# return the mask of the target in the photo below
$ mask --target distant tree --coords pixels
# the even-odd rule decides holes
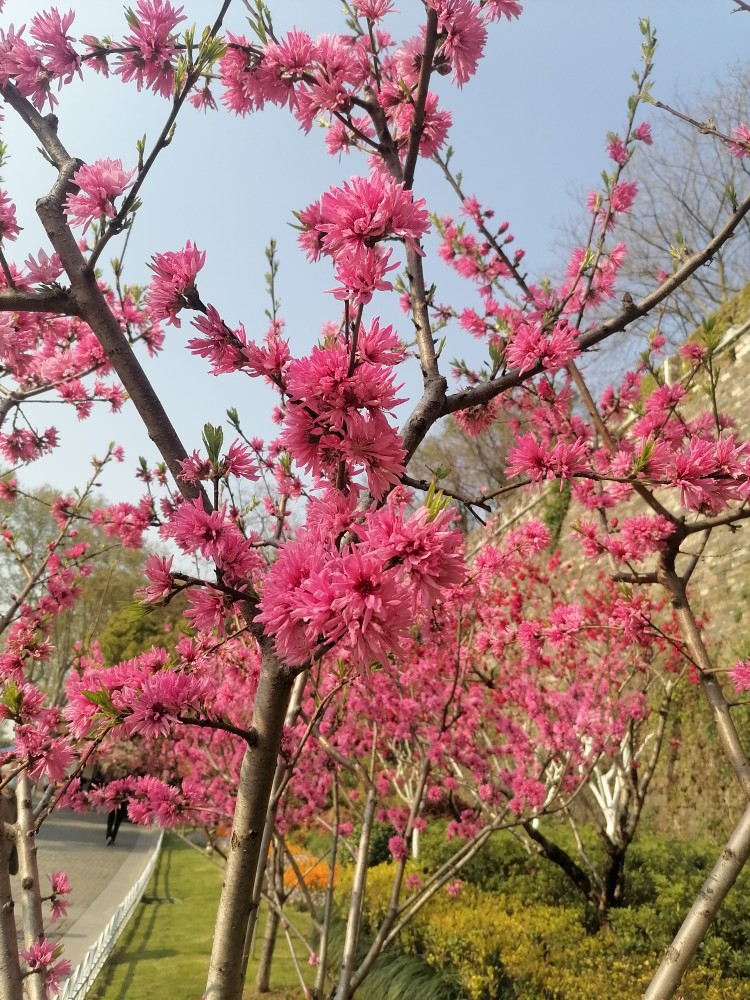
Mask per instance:
[[[64,701],[64,680],[79,650],[87,650],[94,641],[102,641],[106,662],[112,663],[135,656],[155,643],[170,645],[168,634],[180,621],[184,601],[177,600],[165,608],[158,608],[139,618],[133,612],[136,590],[142,584],[144,564],[149,550],[128,548],[117,538],[108,537],[104,525],[90,521],[94,507],[87,501],[68,534],[67,545],[86,545],[87,570],[80,582],[80,595],[71,607],[55,617],[50,630],[51,653],[39,666],[44,676],[38,679],[55,705]],[[12,500],[0,500],[0,527],[6,544],[0,550],[0,617],[9,611],[20,594],[27,590],[36,568],[41,564],[60,532],[55,513],[59,492],[45,486],[32,493],[19,490]],[[45,577],[41,575],[26,597],[43,589]]]
[[[628,245],[620,273],[623,287],[637,300],[650,292],[661,273],[669,273],[696,249],[716,236],[728,212],[750,192],[750,170],[746,158],[726,155],[726,146],[717,138],[697,143],[694,130],[686,129],[683,115],[688,109],[675,96],[670,107],[661,105],[650,120],[653,145],[648,151],[637,149],[628,165],[628,180],[637,184],[639,194],[632,211],[622,213],[617,217],[616,237]],[[716,249],[716,253],[663,303],[658,321],[661,333],[676,345],[682,343],[711,312],[730,305],[750,278],[750,225],[745,217],[732,238]],[[689,117],[707,132],[750,118],[750,66],[741,64],[734,66],[725,79],[718,79],[695,95],[691,95]],[[588,219],[575,228],[583,232],[590,223]],[[566,249],[570,240],[566,233],[562,243]],[[653,327],[655,315],[647,320]]]
[[[108,615],[103,628],[97,637],[106,663],[113,664],[130,659],[156,645],[172,649],[187,623],[181,618],[185,600],[178,597],[168,605],[151,608],[145,611],[135,603],[131,593],[128,603],[122,603]],[[131,578],[130,583],[136,582]]]
[[[500,498],[492,495],[507,485],[505,473],[508,449],[513,439],[506,422],[500,415],[482,435],[469,434],[452,416],[441,422],[438,427],[422,444],[416,453],[413,465],[416,475],[428,481],[440,473],[440,485],[454,493],[473,498],[486,495],[488,506],[495,511]],[[469,529],[478,524],[464,504],[460,509],[463,527]]]

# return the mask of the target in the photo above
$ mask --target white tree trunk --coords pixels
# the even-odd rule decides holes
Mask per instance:
[[[32,786],[28,775],[25,771],[18,779],[17,794],[18,822],[16,844],[18,850],[24,942],[27,949],[39,940],[44,939],[44,929],[38,867],[35,822],[33,813]],[[43,971],[24,977],[24,993],[28,1000],[46,1000],[46,986]]]

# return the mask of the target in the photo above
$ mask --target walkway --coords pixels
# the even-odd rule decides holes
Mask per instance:
[[[43,893],[50,890],[48,875],[55,871],[66,871],[71,885],[70,904],[67,917],[45,928],[51,941],[63,940],[65,948],[64,955],[75,969],[96,940],[147,864],[155,848],[159,831],[122,823],[115,844],[108,847],[105,843],[106,816],[96,814],[80,815],[67,811],[57,811],[45,822],[38,838],[38,856],[40,879]]]

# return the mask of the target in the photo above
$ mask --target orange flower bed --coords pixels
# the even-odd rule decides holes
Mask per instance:
[[[324,891],[328,883],[330,867],[327,861],[312,854],[304,848],[291,844],[289,849],[303,879],[308,891]],[[288,859],[285,859],[284,884],[285,888],[290,891],[299,886],[298,878]],[[336,865],[334,872],[334,882],[337,878],[340,866]]]

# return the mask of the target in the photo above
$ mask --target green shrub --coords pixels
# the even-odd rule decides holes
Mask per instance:
[[[596,935],[586,930],[586,904],[557,867],[541,858],[529,857],[514,837],[500,833],[460,872],[464,887],[456,899],[443,890],[406,926],[400,941],[400,952],[424,962],[439,973],[448,995],[473,1000],[614,1000],[641,995],[715,860],[717,845],[643,838],[631,848],[626,869],[626,906],[611,910],[609,927]],[[746,945],[750,932],[750,876],[742,878],[728,898],[680,989],[686,1000],[750,1000],[750,950]],[[387,911],[394,871],[392,862],[369,869],[365,923],[372,932]],[[437,830],[424,836],[422,857],[407,868],[423,878],[451,855],[456,845],[446,845]],[[347,876],[343,875],[340,891],[347,892]]]
[[[357,991],[357,1000],[467,1000],[452,984],[448,983],[437,970],[426,963],[421,957],[397,952],[386,952],[377,958],[370,972]],[[346,923],[341,919],[332,926],[329,942],[329,955],[330,967],[334,972],[341,967]],[[357,950],[357,962],[362,961],[373,941],[365,929],[360,935]]]

